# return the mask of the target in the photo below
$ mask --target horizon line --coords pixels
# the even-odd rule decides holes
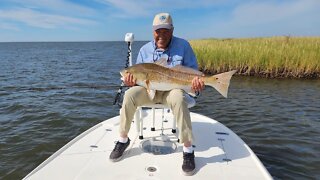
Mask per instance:
[[[56,40],[58,41],[43,40],[45,41],[0,41],[0,43],[80,43],[85,42],[83,43],[92,42],[126,42],[123,40],[82,40],[66,41],[62,41]],[[282,37],[297,38],[295,37],[304,38],[320,38],[320,36],[300,36],[284,35],[281,35],[277,36],[266,36],[248,37],[223,37],[225,38],[219,37],[221,38],[215,37],[202,38],[190,39],[187,41],[198,40],[202,40],[215,39],[219,39],[223,40],[228,39],[248,39],[263,38]],[[143,42],[150,41],[152,40],[136,40],[132,42]]]

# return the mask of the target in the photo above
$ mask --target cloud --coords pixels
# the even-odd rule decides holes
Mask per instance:
[[[12,31],[10,30],[16,31],[20,31],[20,29],[16,26],[12,24],[4,22],[0,22],[0,29],[4,29],[8,30]]]
[[[246,24],[262,24],[276,22],[292,18],[303,15],[304,13],[317,10],[320,6],[320,2],[315,0],[297,0],[295,1],[287,1],[283,3],[275,2],[248,3],[243,5],[241,5],[234,10],[233,15],[234,16],[233,23]]]
[[[3,4],[7,6],[2,6],[2,11],[0,8],[0,20],[7,22],[6,24],[1,26],[1,29],[9,29],[11,28],[16,29],[17,25],[16,23],[20,23],[25,24],[29,26],[47,29],[58,28],[76,28],[72,26],[79,26],[97,24],[98,22],[94,20],[90,20],[96,15],[96,12],[91,8],[64,0],[22,0],[3,0]]]
[[[151,29],[150,24],[153,15],[161,11],[168,12],[172,14],[174,18],[175,27],[175,33],[185,38],[234,37],[268,36],[277,35],[320,35],[320,13],[318,12],[320,5],[320,0],[284,0],[280,1],[276,0],[200,0],[196,1],[192,0],[154,0],[150,1],[140,0],[80,0],[82,1],[70,0],[1,0],[0,11],[0,29],[6,29],[2,32],[8,33],[8,30],[20,31],[22,34],[28,31],[30,26],[44,29],[49,29],[58,28],[63,30],[56,32],[69,38],[70,31],[63,31],[66,29],[77,29],[79,33],[73,35],[81,38],[85,35],[105,37],[113,39],[121,33],[128,31],[136,32],[139,39],[148,39],[152,37],[149,33]],[[37,28],[33,28],[32,31],[37,32]]]
[[[20,9],[6,10],[0,10],[0,19],[3,19],[12,21],[17,22],[24,23],[30,26],[49,29],[64,26],[64,27],[72,25],[90,25],[95,23],[94,21],[86,19],[77,18],[69,17],[58,15],[44,13],[32,10],[31,9],[19,8]]]
[[[230,11],[224,18],[211,20],[209,17],[203,19],[202,22],[207,22],[207,26],[202,30],[200,30],[198,34],[200,34],[204,37],[242,37],[265,36],[294,35],[307,36],[320,35],[320,13],[318,13],[320,5],[320,1],[316,0],[292,0],[290,1],[248,1],[245,3],[240,3],[233,7]]]
[[[90,15],[95,14],[95,10],[91,8],[81,5],[64,0],[22,0],[24,1],[18,0],[10,0],[11,4],[13,1],[17,7],[31,9],[44,11],[53,13],[58,14],[66,14],[75,16],[86,16]]]
[[[99,2],[110,7],[108,10],[109,10],[109,14],[110,14],[114,17],[124,17],[137,16],[141,16],[148,15],[150,10],[146,7],[148,6],[147,3],[139,3],[139,1],[120,0],[97,0],[97,2]]]
[[[214,6],[220,4],[224,4],[237,1],[238,0],[200,0],[196,1],[192,0],[178,0],[174,1],[170,0],[155,0],[151,1],[139,0],[134,1],[128,0],[96,0],[96,2],[99,2],[108,6],[112,9],[112,16],[117,17],[123,17],[127,18],[130,17],[134,18],[137,17],[141,17],[153,15],[161,10],[171,11],[178,10],[182,10],[200,8],[206,8]]]

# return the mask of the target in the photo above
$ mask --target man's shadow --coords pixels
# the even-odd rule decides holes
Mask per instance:
[[[250,156],[250,153],[245,144],[240,138],[229,129],[220,123],[198,122],[193,122],[192,124],[195,140],[193,143],[195,154],[195,159],[197,172],[207,165],[214,163],[232,163],[232,161]],[[144,153],[140,146],[139,147],[131,148],[124,158],[128,158],[139,155]],[[174,153],[182,153],[183,149],[180,143]],[[177,129],[177,133],[168,136],[172,138],[173,135],[177,139],[179,135],[179,131]]]

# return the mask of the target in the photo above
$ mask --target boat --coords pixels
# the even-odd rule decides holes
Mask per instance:
[[[154,110],[146,108],[141,110],[143,125],[143,138],[140,131],[131,128],[129,135],[131,142],[124,154],[122,159],[118,162],[110,162],[109,155],[114,148],[115,142],[118,138],[119,120],[119,116],[113,117],[98,124],[76,137],[51,156],[25,177],[26,180],[57,180],[88,179],[97,180],[104,179],[127,180],[134,179],[145,180],[192,179],[196,180],[215,179],[244,179],[249,180],[268,179],[272,179],[272,177],[254,153],[244,141],[231,130],[217,121],[208,117],[195,113],[191,113],[192,124],[195,140],[193,145],[195,152],[196,173],[192,176],[185,176],[182,172],[182,146],[178,141],[179,130],[172,132],[172,126],[174,119],[172,114],[169,110],[157,109]],[[153,112],[156,117],[164,117],[162,118],[156,118],[154,131],[151,130],[153,123]]]
[[[176,129],[175,121],[171,111],[162,107],[147,108],[139,108],[135,120],[131,123],[137,129],[131,128],[128,135],[132,141],[119,162],[113,162],[109,160],[109,155],[113,149],[119,137],[119,127],[120,117],[118,116],[108,119],[98,124],[84,132],[72,140],[52,155],[37,167],[23,179],[28,180],[97,180],[153,180],[188,179],[192,180],[223,179],[231,180],[236,179],[257,180],[262,179],[267,180],[272,179],[272,177],[254,153],[244,141],[231,130],[222,124],[215,120],[197,113],[190,113],[195,141],[193,145],[195,153],[196,172],[191,176],[185,176],[182,172],[183,151],[182,144],[179,143],[179,129]],[[130,62],[126,64],[132,65],[131,58],[131,48],[130,44],[133,40],[133,34],[127,33],[125,39],[129,46],[128,51]]]

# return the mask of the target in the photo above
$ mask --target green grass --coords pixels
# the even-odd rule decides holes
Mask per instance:
[[[320,37],[292,37],[286,36],[284,37],[256,38],[242,39],[215,39],[195,40],[191,40],[190,43],[197,57],[200,69],[205,72],[214,74],[236,69],[238,74],[244,75],[270,77],[286,77],[309,78],[320,78]]]

